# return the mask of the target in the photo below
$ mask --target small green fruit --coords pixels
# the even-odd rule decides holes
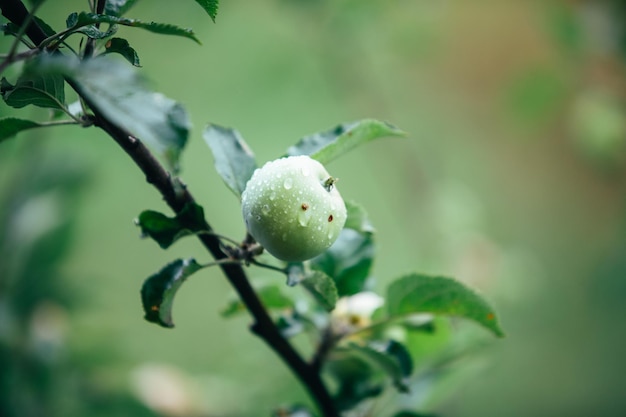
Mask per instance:
[[[293,156],[275,160],[267,163],[261,168],[256,170],[247,184],[242,196],[242,211],[249,233],[271,254],[281,260],[292,262],[307,260],[319,255],[334,243],[345,223],[347,215],[345,204],[330,175],[321,163],[307,156]]]

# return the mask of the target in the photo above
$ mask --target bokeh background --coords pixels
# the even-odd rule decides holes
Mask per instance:
[[[407,139],[390,139],[368,144],[327,167],[341,182],[342,195],[365,206],[378,231],[378,255],[374,267],[378,287],[409,271],[451,275],[482,291],[497,306],[507,338],[487,341],[453,363],[455,377],[436,393],[420,392],[400,399],[402,404],[447,416],[623,416],[626,412],[626,302],[626,7],[622,1],[545,0],[541,1],[276,0],[223,2],[215,25],[194,2],[141,1],[128,16],[194,28],[202,44],[121,27],[117,35],[127,37],[140,56],[143,72],[155,89],[185,104],[195,126],[183,160],[183,177],[219,232],[237,238],[244,234],[238,203],[214,172],[212,158],[200,135],[208,121],[238,128],[260,161],[273,159],[303,135],[333,127],[340,122],[372,117],[389,121],[410,133]],[[218,314],[233,293],[217,269],[194,276],[177,295],[174,330],[163,329],[143,321],[138,291],[144,278],[177,257],[207,258],[195,241],[183,241],[167,252],[140,236],[132,221],[144,209],[166,210],[164,203],[113,141],[98,130],[62,127],[25,133],[0,145],[0,398],[2,413],[11,416],[266,416],[277,403],[309,401],[293,377],[263,343],[248,332],[248,316],[225,320]],[[39,13],[57,31],[69,13],[85,9],[85,1],[56,1],[46,2]],[[473,324],[453,322],[450,340],[459,342]],[[382,417],[393,413],[395,398],[383,400],[377,410]],[[281,280],[276,274],[256,270],[254,279]],[[30,108],[19,115],[41,119],[47,112]],[[3,104],[2,115],[19,114]],[[5,52],[12,39],[0,39]]]

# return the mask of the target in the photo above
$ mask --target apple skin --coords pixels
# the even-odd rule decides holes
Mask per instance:
[[[346,221],[347,215],[345,204],[335,185],[334,180],[321,163],[307,156],[292,156],[271,161],[255,171],[242,194],[242,211],[249,233],[273,256],[284,261],[293,262],[308,260],[322,253],[335,242]]]

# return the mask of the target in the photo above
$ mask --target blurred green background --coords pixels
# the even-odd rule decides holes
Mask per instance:
[[[209,221],[220,233],[237,238],[245,234],[237,201],[217,176],[200,132],[207,121],[238,128],[261,162],[276,158],[301,136],[333,127],[336,123],[370,117],[386,120],[409,132],[409,139],[390,139],[368,144],[327,167],[339,179],[342,196],[365,205],[378,231],[378,256],[374,268],[378,287],[409,271],[451,275],[482,291],[497,307],[507,336],[453,363],[459,377],[436,394],[401,397],[402,404],[450,416],[623,416],[626,411],[626,325],[626,8],[621,1],[422,1],[326,0],[223,1],[215,25],[194,2],[139,1],[128,16],[192,27],[203,44],[121,27],[117,35],[127,38],[139,54],[144,73],[155,89],[185,104],[195,126],[183,162],[183,178],[205,210]],[[114,142],[97,129],[59,128],[28,132],[0,145],[0,377],[4,414],[26,416],[123,415],[266,416],[276,404],[309,401],[295,379],[263,343],[248,332],[249,317],[224,320],[218,315],[232,292],[218,270],[203,271],[188,282],[176,298],[174,331],[144,322],[138,293],[142,280],[176,257],[208,258],[194,240],[183,241],[165,253],[153,241],[141,240],[132,220],[144,209],[166,210],[164,203]],[[86,8],[84,1],[48,1],[39,14],[58,31],[68,14]],[[17,112],[2,105],[0,114],[42,119],[47,113],[36,109]],[[380,416],[392,415],[394,399],[386,398],[377,407]],[[453,322],[452,339],[463,338],[469,323]],[[274,273],[257,270],[254,278],[283,280]],[[12,39],[3,38],[2,50],[7,50]]]

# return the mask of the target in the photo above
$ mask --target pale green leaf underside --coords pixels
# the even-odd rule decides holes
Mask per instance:
[[[70,77],[79,93],[93,106],[112,122],[148,144],[163,156],[172,171],[177,172],[179,156],[187,141],[190,128],[190,122],[186,112],[181,104],[161,94],[148,90],[136,71],[124,62],[107,56],[103,56],[80,62],[68,56],[66,57],[44,57],[35,68],[46,73],[57,73]]]
[[[203,133],[203,137],[213,153],[216,170],[228,187],[239,197],[240,197],[257,166],[253,153],[241,136],[238,131],[213,124],[209,124],[205,129]]]

